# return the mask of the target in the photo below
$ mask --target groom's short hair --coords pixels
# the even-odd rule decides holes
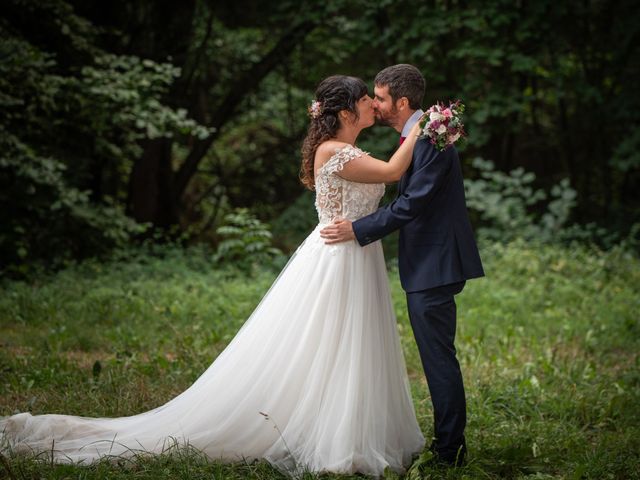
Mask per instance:
[[[416,110],[421,108],[422,103],[425,91],[425,80],[422,74],[415,66],[408,64],[397,64],[384,69],[377,74],[374,80],[375,85],[383,87],[388,86],[390,95],[394,103],[400,98],[405,97],[408,99],[410,108]]]

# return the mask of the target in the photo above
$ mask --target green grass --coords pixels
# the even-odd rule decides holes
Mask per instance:
[[[518,478],[547,479],[640,479],[640,260],[621,251],[599,252],[582,248],[536,247],[515,243],[507,246],[489,245],[481,249],[488,277],[468,282],[458,301],[459,322],[457,348],[465,379],[468,401],[468,462],[465,467],[449,471],[424,469],[422,478],[479,479]],[[90,416],[119,416],[137,413],[162,404],[189,386],[232,338],[277,275],[263,270],[251,279],[234,272],[213,270],[203,254],[172,251],[164,257],[140,256],[104,264],[90,261],[31,283],[5,282],[0,289],[0,416],[28,410],[33,413],[58,412]],[[52,465],[42,460],[23,457],[6,458],[0,465],[0,478],[94,479],[111,478],[160,479],[283,478],[266,463],[225,465],[209,462],[196,451],[174,450],[163,456],[113,464],[103,462],[87,467]],[[396,273],[389,274],[418,417],[425,436],[433,434],[431,406]],[[350,478],[326,474],[320,478]]]

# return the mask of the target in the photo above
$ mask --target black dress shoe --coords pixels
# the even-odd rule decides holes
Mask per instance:
[[[461,467],[465,464],[465,460],[464,455],[459,455],[453,458],[445,457],[435,454],[433,458],[428,462],[435,467],[443,467],[448,468]]]
[[[427,462],[434,466],[447,467],[458,467],[463,466],[465,462],[466,450],[466,445],[462,444],[455,453],[451,454],[445,454],[437,451],[433,442],[429,448],[433,455],[433,457]]]

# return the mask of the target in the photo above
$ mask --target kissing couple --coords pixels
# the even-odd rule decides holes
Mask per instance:
[[[214,460],[229,462],[265,459],[288,475],[298,476],[305,472],[361,473],[380,477],[386,468],[403,473],[426,443],[417,421],[396,324],[380,238],[399,229],[399,274],[406,295],[409,315],[430,391],[434,415],[434,438],[430,447],[438,464],[461,465],[465,455],[466,404],[462,377],[455,350],[456,314],[455,295],[462,291],[466,280],[484,275],[466,208],[461,167],[455,147],[438,150],[427,138],[419,138],[425,79],[416,67],[402,63],[384,69],[376,75],[373,99],[362,79],[337,74],[320,82],[310,109],[309,130],[302,147],[301,181],[314,192],[319,224],[301,244],[236,336],[203,374],[184,393],[149,411],[121,418],[93,418],[56,414],[35,415],[25,412],[0,419],[0,449],[4,452],[48,452],[53,461],[78,463],[133,456],[140,453],[161,454],[171,444],[190,445]],[[377,121],[400,132],[400,145],[388,161],[377,160],[356,146],[358,134]],[[399,181],[397,199],[378,209],[386,184]]]

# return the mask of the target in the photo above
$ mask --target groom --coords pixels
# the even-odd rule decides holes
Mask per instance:
[[[323,229],[321,234],[327,244],[356,239],[362,247],[399,229],[399,270],[402,286],[406,292],[409,315],[433,403],[435,438],[431,446],[437,461],[450,465],[461,465],[466,451],[464,432],[466,421],[466,407],[464,387],[454,344],[456,328],[456,307],[454,296],[462,291],[466,280],[484,275],[478,250],[467,214],[460,162],[455,148],[450,147],[441,152],[425,139],[419,139],[414,147],[412,163],[400,181],[398,195],[395,200],[373,213],[354,222],[339,220]],[[420,108],[425,89],[425,80],[417,68],[406,63],[384,68],[374,79],[374,108],[377,121],[400,132],[400,144],[423,113]]]

